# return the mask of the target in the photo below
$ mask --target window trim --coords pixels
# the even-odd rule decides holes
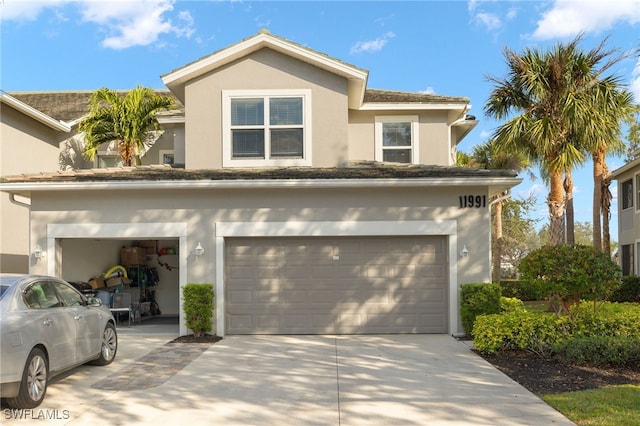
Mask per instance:
[[[122,161],[120,156],[118,152],[114,152],[113,150],[102,150],[96,152],[95,161],[95,168],[107,168],[122,167]],[[106,158],[115,158],[119,164],[115,166],[101,166],[101,160],[104,160]]]
[[[162,165],[168,165],[166,164],[173,165],[175,162],[175,155],[174,150],[159,150],[159,164]],[[165,155],[169,155],[173,156],[173,162],[171,163],[165,163],[164,161],[164,157]]]
[[[222,90],[222,137],[223,167],[270,167],[293,166],[312,166],[312,132],[311,89],[284,89],[282,90]],[[303,101],[303,120],[302,124],[303,134],[303,154],[302,158],[250,159],[234,159],[232,149],[231,122],[231,100],[239,98],[264,98],[266,102],[269,99],[279,97],[301,97]],[[270,127],[265,124],[265,133]],[[265,156],[269,147],[265,146]],[[269,140],[265,137],[265,144]]]
[[[419,115],[389,115],[384,116],[375,116],[375,150],[374,157],[375,161],[382,162],[384,157],[384,150],[389,148],[383,147],[383,124],[387,123],[410,122],[411,124],[411,160],[409,164],[419,164]]]
[[[635,177],[633,177],[620,182],[620,193],[621,197],[620,204],[620,210],[623,211],[628,210],[634,208],[636,193],[634,187],[634,183]],[[631,184],[631,190],[630,205],[625,206],[626,195],[625,194],[625,186],[629,181]]]

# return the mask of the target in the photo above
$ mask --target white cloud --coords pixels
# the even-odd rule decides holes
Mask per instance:
[[[426,90],[419,91],[419,93],[426,94],[434,94],[436,93],[434,88],[430,86],[425,89]]]
[[[480,12],[474,15],[475,21],[479,23],[485,27],[489,30],[495,30],[501,27],[502,23],[500,19],[497,15],[490,13],[484,12]]]
[[[480,134],[480,137],[483,141],[488,139],[492,136],[492,132],[487,130],[482,130]]]
[[[395,37],[395,34],[392,32],[388,32],[381,37],[376,38],[375,40],[365,41],[360,41],[355,44],[351,49],[351,54],[365,52],[376,52],[381,50],[387,43],[391,39]]]
[[[2,20],[35,20],[43,10],[68,5],[73,5],[79,9],[82,21],[97,25],[100,31],[107,33],[101,44],[105,47],[115,49],[123,49],[134,46],[148,45],[157,42],[161,34],[173,34],[178,37],[190,37],[194,32],[194,20],[188,11],[179,11],[176,24],[166,15],[173,10],[176,0],[112,0],[108,1],[98,0],[44,0],[30,1],[6,0],[2,7]],[[53,11],[58,15],[59,11]]]
[[[542,40],[560,37],[567,37],[574,36],[581,32],[598,32],[607,30],[613,27],[616,22],[627,22],[632,25],[640,22],[638,0],[617,0],[613,1],[591,0],[574,1],[568,0],[555,0],[551,8],[542,15],[542,19],[538,21],[538,25],[531,37]]]

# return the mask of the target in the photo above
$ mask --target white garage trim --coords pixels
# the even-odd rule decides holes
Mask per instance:
[[[182,306],[182,288],[187,282],[187,262],[190,252],[187,243],[187,223],[85,223],[81,224],[47,224],[47,266],[49,275],[55,276],[57,266],[57,240],[64,238],[76,238],[80,239],[93,238],[144,239],[175,238],[179,239],[179,306]],[[180,335],[187,335],[187,330],[183,310],[180,308],[179,329]]]
[[[350,221],[314,222],[217,222],[215,226],[216,268],[216,334],[223,337],[225,333],[225,305],[224,296],[225,292],[224,275],[224,239],[228,237],[284,237],[317,236],[374,236],[445,235],[449,237],[449,252],[448,256],[449,270],[449,334],[457,334],[458,314],[457,253],[457,228],[456,221],[450,220],[443,221],[368,221],[364,222]]]

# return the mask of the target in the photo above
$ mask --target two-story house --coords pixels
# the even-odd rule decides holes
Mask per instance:
[[[611,177],[617,181],[618,201],[618,256],[623,275],[638,275],[640,265],[638,262],[638,255],[640,248],[640,158],[636,158],[623,166],[612,172]]]
[[[157,241],[159,247],[171,247],[156,262],[175,272],[175,282],[159,282],[160,309],[179,314],[181,334],[186,334],[180,290],[186,283],[214,283],[216,334],[271,334],[462,333],[458,311],[460,283],[490,281],[490,198],[520,183],[514,172],[455,168],[456,146],[476,124],[467,98],[368,89],[367,71],[268,33],[263,32],[164,75],[161,79],[183,108],[162,118],[165,130],[145,157],[175,164],[122,168],[81,169],[3,177],[0,190],[29,201],[29,253],[40,247],[38,258],[30,256],[30,271],[78,281],[119,261],[119,249],[139,241]]]

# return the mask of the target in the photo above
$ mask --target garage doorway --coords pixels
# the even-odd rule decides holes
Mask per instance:
[[[395,333],[446,333],[449,328],[449,274],[447,237],[440,235],[424,236],[401,236],[234,238],[225,238],[225,321],[227,334],[372,334]]]

